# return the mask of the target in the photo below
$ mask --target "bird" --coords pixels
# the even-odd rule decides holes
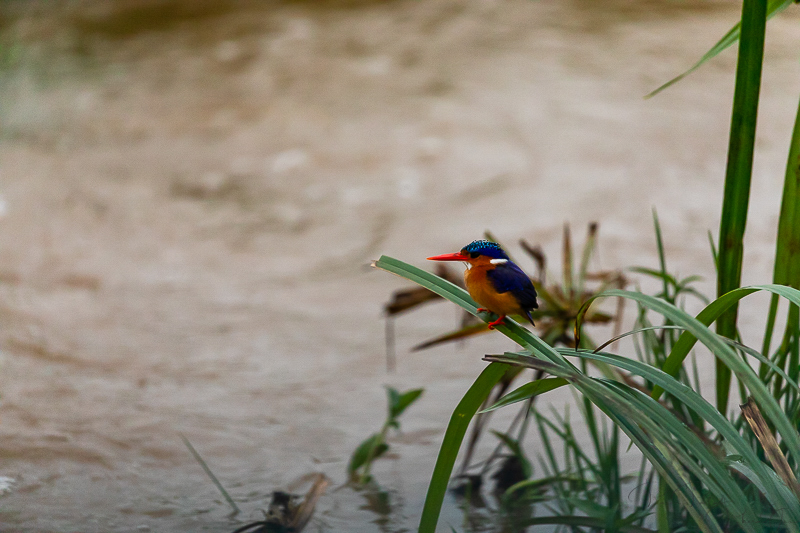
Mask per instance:
[[[465,285],[470,295],[480,306],[477,311],[490,311],[500,317],[488,324],[490,330],[503,323],[507,315],[520,315],[526,317],[535,328],[531,310],[538,308],[537,293],[528,275],[510,259],[498,243],[486,240],[476,240],[462,248],[459,252],[429,257],[426,259],[437,261],[462,261],[467,265],[464,274]]]

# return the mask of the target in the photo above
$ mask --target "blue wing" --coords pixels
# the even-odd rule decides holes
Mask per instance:
[[[519,303],[522,309],[527,310],[538,308],[537,297],[536,291],[529,277],[516,265],[512,262],[508,261],[487,272],[487,277],[490,281],[495,289],[499,293],[512,292]]]

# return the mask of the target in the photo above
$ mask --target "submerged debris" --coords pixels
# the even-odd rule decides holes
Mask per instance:
[[[247,524],[237,529],[231,533],[298,533],[302,531],[311,519],[316,505],[319,499],[325,491],[329,483],[329,479],[323,474],[316,474],[312,485],[302,501],[298,502],[300,496],[281,491],[273,492],[272,499],[265,514],[265,519]]]

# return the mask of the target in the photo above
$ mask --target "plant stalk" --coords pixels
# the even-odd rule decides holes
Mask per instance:
[[[718,297],[740,286],[743,254],[743,238],[746,225],[751,179],[764,44],[767,9],[767,0],[743,0],[741,30],[726,173],[719,239],[717,291]],[[732,372],[722,361],[716,359],[716,393],[717,407],[723,415],[727,410]],[[735,339],[738,306],[734,306],[717,320],[717,333],[731,339]]]

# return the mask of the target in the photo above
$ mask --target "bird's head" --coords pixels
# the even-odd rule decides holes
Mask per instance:
[[[471,267],[480,264],[485,264],[495,265],[508,262],[509,258],[507,255],[497,243],[486,240],[476,240],[462,248],[459,252],[430,257],[426,258],[429,260],[444,261],[462,261],[466,263]]]

